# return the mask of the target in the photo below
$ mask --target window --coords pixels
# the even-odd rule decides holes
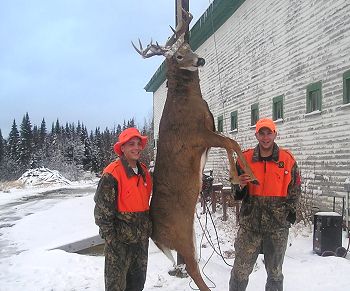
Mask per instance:
[[[343,103],[346,104],[350,103],[350,70],[348,71],[346,71],[343,75]]]
[[[254,126],[259,119],[259,110],[258,103],[254,103],[256,104],[251,105],[251,126]]]
[[[231,111],[231,131],[239,129],[238,128],[238,117],[237,119],[238,114],[237,111],[233,111],[232,113]]]
[[[222,115],[218,117],[217,130],[219,132],[223,132],[223,115]]]
[[[322,95],[321,90],[321,82],[316,82],[318,83],[314,83],[307,86],[307,104],[306,113],[308,113],[319,110],[320,112],[321,110]]]
[[[273,120],[283,119],[283,96],[278,96],[273,98]]]

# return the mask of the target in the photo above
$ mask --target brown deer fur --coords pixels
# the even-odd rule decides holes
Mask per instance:
[[[256,180],[251,170],[247,164],[239,146],[234,140],[219,134],[215,133],[214,119],[206,102],[202,97],[199,83],[198,66],[204,65],[204,59],[199,58],[191,49],[188,43],[184,42],[185,27],[191,19],[190,13],[186,18],[185,26],[177,28],[174,37],[164,46],[150,43],[144,51],[140,41],[140,49],[133,47],[145,58],[157,55],[162,55],[166,57],[166,71],[168,91],[166,100],[159,127],[159,136],[154,174],[154,185],[150,210],[153,224],[153,231],[151,237],[160,249],[167,254],[169,249],[176,250],[184,259],[187,271],[201,291],[206,291],[210,290],[202,278],[196,260],[193,229],[195,208],[201,188],[202,174],[207,154],[210,147],[218,147],[225,148],[228,156],[230,169],[230,179],[232,183],[237,184],[238,180],[233,153],[235,152],[242,162],[245,172],[251,176],[252,181]]]
[[[241,159],[244,159],[236,142],[226,137],[216,134],[213,117],[206,102],[202,97],[200,89],[198,71],[179,70],[177,61],[172,58],[166,61],[168,93],[159,128],[159,137],[155,167],[153,196],[151,203],[151,215],[153,223],[153,229],[152,238],[161,249],[174,249],[182,255],[186,264],[186,269],[201,291],[209,289],[202,279],[195,256],[194,235],[193,227],[195,208],[201,187],[202,171],[204,167],[204,161],[209,147],[222,147],[227,149],[231,163],[231,171],[235,170],[232,157],[233,151],[237,152]]]

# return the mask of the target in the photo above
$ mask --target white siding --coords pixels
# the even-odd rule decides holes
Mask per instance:
[[[350,174],[350,106],[343,106],[343,73],[350,69],[350,0],[268,0],[262,1],[246,0],[238,10],[195,53],[206,59],[206,64],[200,71],[202,95],[209,105],[217,126],[217,117],[224,114],[224,133],[237,141],[244,149],[255,145],[254,130],[250,125],[250,106],[254,103],[259,103],[259,117],[272,117],[272,98],[284,94],[284,121],[278,123],[278,135],[277,142],[280,146],[289,148],[295,156],[302,171],[303,177],[309,181],[307,189],[317,195],[334,194],[344,194],[343,183]],[[322,81],[322,110],[320,114],[306,114],[306,86],[317,81]],[[214,169],[215,178],[226,184],[227,175],[227,163],[224,150],[212,149],[206,166]],[[164,83],[154,94],[155,139],[157,137],[159,122],[166,95],[166,89]],[[238,133],[229,133],[230,121],[230,113],[238,109]]]

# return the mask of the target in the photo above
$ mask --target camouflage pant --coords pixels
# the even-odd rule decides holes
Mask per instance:
[[[110,244],[105,244],[105,291],[139,291],[143,290],[146,277],[148,254],[148,248],[149,240],[143,242],[131,244],[125,244],[120,242],[114,241]]]
[[[265,288],[266,291],[283,291],[283,281],[282,266],[287,245],[289,229],[280,229],[273,232],[258,233],[247,230],[241,227],[238,232],[235,244],[235,259],[233,268],[231,272],[230,285],[229,291],[245,291],[248,283],[248,279],[253,269],[260,251],[262,250],[264,257],[264,261],[267,274],[267,280]]]

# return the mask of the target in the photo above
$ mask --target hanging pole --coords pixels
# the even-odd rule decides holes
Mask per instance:
[[[183,22],[183,20],[182,9],[188,12],[189,12],[189,0],[175,0],[175,12],[176,26],[181,23]],[[187,27],[185,35],[185,41],[188,42],[189,40],[189,27]]]

